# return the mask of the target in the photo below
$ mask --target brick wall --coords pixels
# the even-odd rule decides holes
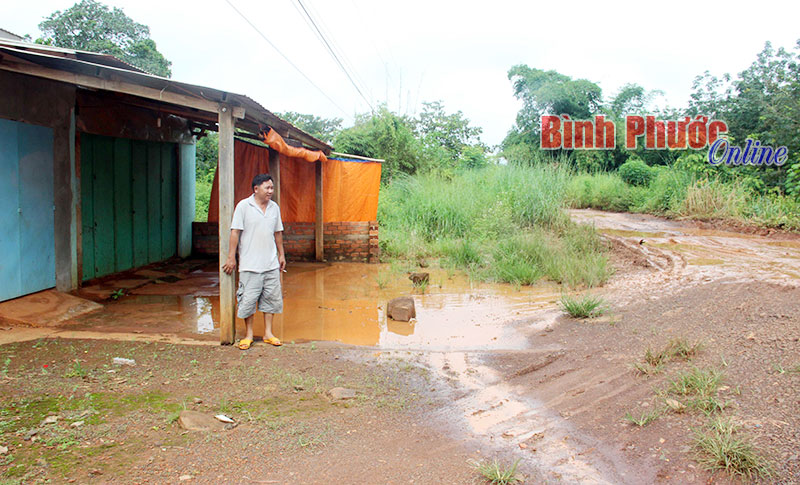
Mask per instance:
[[[325,223],[323,228],[324,240],[323,246],[325,259],[329,261],[348,261],[377,263],[380,255],[379,244],[379,233],[377,220],[369,222],[331,222]],[[315,223],[294,223],[284,222],[284,249],[288,260],[296,261],[309,261],[315,259]],[[216,223],[206,223],[194,222],[193,227],[193,253],[198,254],[218,254],[219,247],[218,240],[218,227]]]

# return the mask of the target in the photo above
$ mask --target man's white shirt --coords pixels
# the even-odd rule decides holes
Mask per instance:
[[[255,200],[254,194],[238,203],[234,211],[231,229],[237,229],[241,230],[238,249],[239,257],[239,271],[263,272],[275,269],[280,267],[274,235],[277,232],[283,231],[283,227],[279,207],[274,201],[269,200],[265,211],[262,211]]]

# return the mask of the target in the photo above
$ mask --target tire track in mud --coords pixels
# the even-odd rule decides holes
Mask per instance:
[[[611,350],[601,357],[602,369],[582,366],[580,356],[570,355],[567,345],[538,349],[534,341],[544,319],[556,325],[559,311],[546,308],[538,317],[529,318],[539,328],[529,333],[530,349],[510,352],[495,351],[423,352],[419,357],[437,378],[448,383],[453,391],[449,403],[439,411],[439,418],[461,430],[468,429],[471,436],[513,460],[521,456],[541,476],[539,480],[575,483],[651,483],[663,479],[661,464],[626,456],[623,452],[637,448],[634,442],[620,449],[600,441],[576,423],[592,423],[593,415],[603,404],[613,406],[624,396],[624,401],[646,403],[652,391],[632,378],[631,371],[623,361],[631,357],[617,355]],[[786,284],[792,270],[800,274],[800,245],[769,244],[763,237],[713,231],[707,234],[671,221],[640,215],[628,218],[612,213],[610,224],[598,229],[621,261],[614,261],[620,270],[599,292],[617,308],[645,300],[654,300],[678,290],[720,279],[739,281],[768,279]],[[775,271],[774,258],[790,266],[789,271]],[[591,210],[589,216],[602,218],[605,214]],[[623,217],[624,223],[614,226],[614,217]]]

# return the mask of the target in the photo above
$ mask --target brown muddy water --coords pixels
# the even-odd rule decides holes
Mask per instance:
[[[284,341],[330,341],[389,349],[461,350],[521,349],[527,344],[512,322],[531,316],[545,308],[554,308],[560,295],[559,286],[549,283],[517,289],[510,285],[474,282],[463,274],[436,268],[424,269],[431,274],[429,283],[423,292],[413,286],[406,273],[386,265],[347,263],[291,263],[283,277],[284,312],[274,317],[273,332]],[[218,338],[219,302],[215,265],[211,264],[176,281],[151,283],[134,289],[117,301],[107,301],[102,310],[74,319],[72,329],[101,328],[111,331],[165,333],[211,339]],[[386,302],[394,297],[411,295],[415,301],[418,317],[410,322],[398,322],[386,317]],[[255,320],[255,334],[263,336],[264,324],[259,312]],[[237,318],[237,336],[244,333],[244,322]]]

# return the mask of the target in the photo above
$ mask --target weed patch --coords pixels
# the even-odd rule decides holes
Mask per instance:
[[[560,303],[564,311],[572,317],[581,319],[599,316],[606,312],[606,306],[605,301],[600,297],[593,296],[588,294],[581,297],[573,297],[565,294],[560,298]]]
[[[698,461],[709,470],[723,470],[733,475],[738,475],[749,478],[764,477],[771,475],[771,467],[767,460],[757,452],[755,447],[747,436],[738,436],[738,427],[728,419],[718,417],[711,420],[704,428],[695,430],[694,445],[698,453]]]
[[[509,468],[501,464],[496,459],[491,462],[486,461],[476,462],[471,462],[471,466],[486,479],[489,483],[499,485],[505,485],[523,481],[517,475],[517,469],[519,460],[515,461]]]
[[[639,427],[643,427],[649,424],[659,417],[663,412],[659,409],[655,409],[651,411],[646,411],[642,412],[639,416],[634,416],[628,411],[624,417],[624,419],[630,423]]]

